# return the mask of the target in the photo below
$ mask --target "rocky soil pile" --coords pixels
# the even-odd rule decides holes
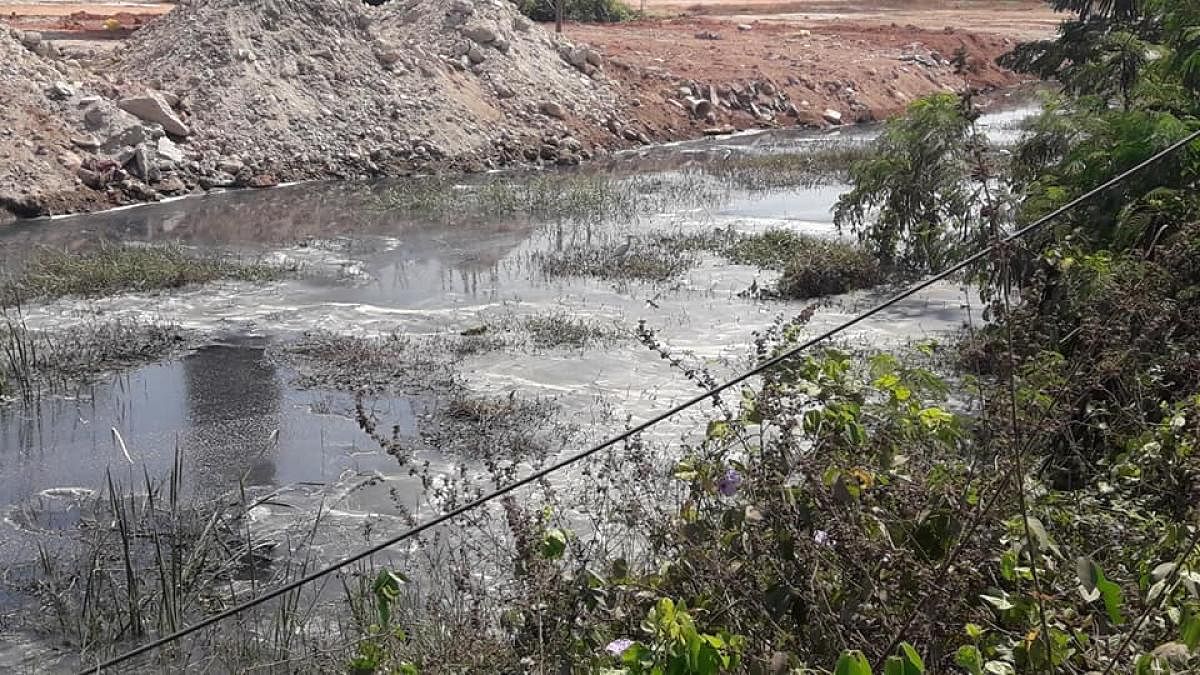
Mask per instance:
[[[53,46],[42,40],[40,34],[0,29],[0,80],[3,84],[0,107],[0,222],[6,213],[27,216],[38,215],[48,209],[67,210],[89,206],[89,196],[78,194],[76,172],[82,162],[72,143],[73,125],[69,120],[77,114],[77,105],[86,75],[77,67],[56,57]]]
[[[599,70],[574,67],[560,55],[571,50],[520,16],[511,3],[500,0],[416,0],[373,7],[356,0],[194,0],[135,34],[116,68],[130,82],[141,82],[178,96],[178,113],[190,129],[183,145],[189,173],[199,176],[202,187],[270,183],[279,180],[389,174],[429,161],[451,161],[464,167],[482,168],[546,155],[546,159],[570,164],[586,153],[583,140],[571,138],[571,129],[599,128],[612,114],[613,100]],[[542,153],[544,136],[552,141],[553,152]]]
[[[574,164],[601,150],[599,143],[613,141],[616,104],[598,52],[572,45],[530,23],[505,0],[398,0],[375,8],[356,0],[191,0],[138,32],[122,49],[90,71],[63,59],[37,33],[6,31],[0,44],[0,73],[14,88],[14,106],[4,105],[0,141],[0,201],[11,213],[28,216],[152,199],[220,187],[266,187],[282,181],[400,174],[440,167],[480,170],[517,162]]]

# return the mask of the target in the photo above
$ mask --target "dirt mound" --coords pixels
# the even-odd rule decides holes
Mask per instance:
[[[571,128],[599,126],[612,111],[612,96],[604,82],[590,78],[559,55],[560,46],[542,30],[521,18],[511,4],[500,0],[418,0],[371,7],[358,0],[193,0],[134,34],[117,67],[125,77],[177,95],[179,112],[192,133],[186,138],[191,171],[216,185],[275,180],[395,173],[414,163],[442,160],[476,162],[482,166],[520,159],[533,138],[568,135]]]
[[[81,159],[72,152],[72,126],[69,122],[68,99],[74,97],[83,77],[79,71],[60,60],[52,59],[52,46],[42,42],[39,34],[0,29],[0,82],[4,83],[3,103],[0,107],[0,223],[6,218],[5,212],[22,216],[32,216],[104,203],[103,195],[79,194],[75,171]],[[47,54],[48,58],[38,54],[35,50]]]

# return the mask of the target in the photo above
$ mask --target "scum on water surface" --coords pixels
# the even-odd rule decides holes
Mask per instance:
[[[805,160],[775,159],[761,148],[744,153],[735,139],[679,149],[673,160],[651,155],[603,174],[575,173],[402,183],[315,185],[222,195],[13,229],[0,238],[7,267],[46,299],[21,307],[22,329],[58,342],[81,316],[125,327],[104,332],[126,351],[88,347],[53,361],[60,376],[87,380],[86,365],[150,363],[59,396],[0,408],[0,440],[5,448],[0,495],[11,536],[0,537],[0,559],[15,569],[37,570],[46,532],[20,523],[73,522],[52,514],[76,508],[44,492],[70,487],[105,495],[104,471],[119,473],[125,486],[175,475],[179,499],[233,499],[232,522],[258,545],[227,539],[227,546],[283,564],[247,567],[274,579],[369,541],[474,490],[481,475],[510,475],[693,394],[693,384],[673,377],[662,359],[632,338],[641,320],[678,354],[718,375],[741,364],[752,332],[805,305],[789,302],[783,285],[796,259],[828,261],[834,251],[850,262],[846,285],[793,296],[863,289],[831,298],[811,321],[814,328],[833,323],[873,299],[871,270],[829,224],[840,161],[856,151],[828,151],[829,168],[815,187]],[[877,345],[959,328],[969,294],[946,284],[896,308],[880,323],[850,336],[858,344]],[[61,254],[54,267],[9,265],[16,252],[35,242]],[[160,269],[151,278],[118,282],[134,257],[149,255]],[[21,586],[8,609],[59,596]],[[660,440],[679,438],[696,420],[688,418],[656,431]],[[71,548],[69,526],[55,533],[56,546]],[[554,489],[588,484],[569,474]],[[203,251],[245,252],[242,256],[207,258]],[[279,274],[278,270],[329,270],[329,274]],[[761,167],[761,184],[745,184],[756,168]],[[72,280],[68,270],[98,268]],[[777,289],[781,299],[747,291]],[[96,252],[90,241],[117,242]]]

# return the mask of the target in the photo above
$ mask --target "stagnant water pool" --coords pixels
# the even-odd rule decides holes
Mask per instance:
[[[689,233],[724,228],[750,233],[778,227],[835,238],[831,208],[846,186],[834,184],[761,193],[733,188],[630,218],[575,217],[543,220],[525,215],[454,214],[420,219],[378,208],[378,200],[397,183],[300,184],[266,191],[228,193],[99,214],[27,223],[0,232],[0,260],[13,269],[32,245],[79,249],[100,241],[178,243],[295,265],[310,272],[267,284],[222,282],[179,292],[123,295],[91,300],[68,299],[22,308],[29,328],[51,331],[84,321],[126,319],[177,324],[194,337],[194,348],[160,363],[138,367],[35,402],[0,406],[0,567],[19,569],[78,525],[80,499],[104,489],[107,471],[129,482],[167,475],[179,455],[187,492],[220,495],[243,480],[250,489],[277,496],[253,513],[261,537],[282,537],[308,528],[319,504],[324,511],[318,548],[330,559],[404,527],[393,514],[416,480],[354,420],[355,398],[349,391],[306,382],[282,353],[310,332],[370,337],[398,334],[423,338],[460,334],[484,323],[550,315],[583,318],[618,337],[592,345],[503,348],[450,359],[463,390],[480,397],[516,396],[550,403],[572,431],[552,438],[566,453],[694,395],[696,388],[630,335],[641,320],[674,350],[724,376],[745,365],[752,333],[811,304],[747,297],[748,287],[769,282],[770,273],[702,254],[697,265],[668,282],[544,276],[536,261],[547,252],[614,245],[633,235],[632,246],[646,246],[651,232]],[[957,284],[945,282],[909,299],[843,336],[850,343],[873,349],[960,330],[974,295]],[[603,169],[637,177],[678,177],[691,162],[716,161],[733,154],[793,151],[829,135],[770,133],[660,147],[611,159]],[[436,391],[412,395],[372,394],[365,405],[401,437],[414,439],[441,403]],[[836,324],[888,294],[888,288],[825,299],[811,323],[813,329]],[[472,457],[416,442],[418,456],[436,471],[453,471]],[[990,115],[983,121],[1000,139],[1010,139],[1027,109]],[[0,670],[36,667],[37,650],[0,648]],[[688,433],[699,411],[655,430],[664,440]],[[861,142],[869,130],[841,136],[846,143]],[[0,604],[20,604],[0,591]]]

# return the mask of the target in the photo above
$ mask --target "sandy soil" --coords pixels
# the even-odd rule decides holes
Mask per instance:
[[[957,30],[1005,36],[1019,40],[1036,39],[1053,33],[1063,16],[1053,13],[1042,0],[890,0],[869,2],[840,0],[645,0],[645,11],[652,16],[702,16],[719,17],[732,22],[765,21],[803,24],[810,29],[824,24],[852,22],[861,26],[912,26],[934,30],[952,27]]]
[[[636,117],[656,128],[659,137],[685,138],[715,127],[748,128],[822,123],[825,110],[837,111],[847,123],[883,119],[899,112],[913,99],[938,91],[971,87],[986,91],[1017,85],[1021,79],[995,65],[995,59],[1018,43],[1012,36],[939,28],[935,30],[911,26],[883,26],[870,23],[834,22],[800,25],[770,20],[753,22],[751,30],[739,30],[735,23],[709,16],[641,21],[617,26],[569,25],[567,35],[595,46],[617,67],[610,70],[628,101],[640,104]],[[796,113],[765,118],[746,111],[718,107],[716,121],[695,119],[670,101],[678,98],[678,85],[698,83],[703,87],[744,87],[749,82],[768,83],[796,106]],[[946,62],[961,48],[969,57],[970,73],[960,74]],[[931,67],[929,55],[939,62]],[[922,63],[910,60],[921,55]]]

